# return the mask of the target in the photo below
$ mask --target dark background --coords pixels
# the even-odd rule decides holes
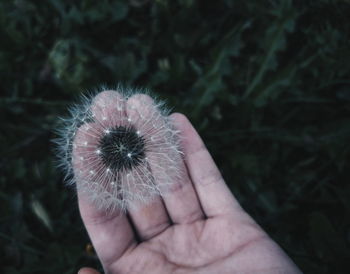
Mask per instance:
[[[201,134],[230,187],[242,205],[306,273],[346,273],[350,266],[350,188],[349,184],[350,126],[350,1],[291,1],[253,1],[235,0],[203,1],[189,0],[69,1],[49,0],[45,1],[1,0],[0,5],[0,234],[0,273],[75,273],[81,265],[99,266],[79,216],[74,192],[63,185],[63,175],[56,167],[52,141],[58,117],[67,115],[67,108],[83,91],[96,89],[104,84],[112,87],[119,83],[150,89],[176,111],[186,114]]]

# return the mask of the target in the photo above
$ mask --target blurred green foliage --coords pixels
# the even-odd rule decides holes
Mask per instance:
[[[94,89],[102,84],[112,86],[120,82],[127,85],[147,87],[166,100],[174,110],[185,113],[199,130],[233,192],[243,206],[258,222],[287,252],[306,273],[345,273],[350,267],[350,187],[349,183],[350,127],[350,0],[312,0],[308,1],[286,0],[254,1],[232,0],[205,1],[187,0],[69,1],[49,0],[45,1],[1,0],[0,5],[0,154],[0,273],[75,273],[81,265],[99,266],[96,257],[86,248],[89,240],[79,217],[74,191],[67,189],[62,182],[62,174],[56,170],[51,140],[58,116],[65,115],[67,107],[82,91]]]

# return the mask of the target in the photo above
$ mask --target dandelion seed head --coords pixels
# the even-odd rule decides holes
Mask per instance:
[[[157,195],[163,195],[171,185],[181,178],[181,163],[182,159],[179,141],[178,133],[173,127],[163,103],[156,102],[148,95],[137,90],[123,89],[119,87],[115,90],[104,90],[94,96],[82,96],[82,103],[73,106],[70,110],[70,117],[62,119],[62,125],[58,131],[60,137],[57,141],[60,164],[65,170],[67,183],[76,186],[80,193],[84,193],[97,208],[109,211],[117,209],[125,210],[134,204],[146,203],[150,201]]]
[[[118,126],[111,131],[111,133],[104,136],[99,140],[99,145],[101,153],[101,158],[104,165],[117,172],[119,171],[130,170],[134,168],[140,164],[145,156],[145,142],[144,138],[137,135],[135,129],[132,127],[128,127]]]

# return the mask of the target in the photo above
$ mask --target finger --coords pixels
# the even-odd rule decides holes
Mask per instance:
[[[206,216],[210,217],[232,213],[240,214],[243,212],[240,206],[225,183],[218,169],[200,137],[187,118],[181,114],[177,113],[173,115],[177,125],[183,137],[182,140],[182,144],[185,156],[185,161],[202,207]]]
[[[148,166],[148,160],[143,159],[142,163],[134,168],[131,172],[133,176],[129,176],[128,180],[132,180],[129,185],[140,188],[141,195],[147,199],[147,196],[153,196],[150,200],[145,203],[139,203],[136,201],[131,205],[129,207],[129,214],[136,230],[141,240],[147,240],[163,232],[166,228],[170,226],[170,220],[163,203],[160,197],[152,191],[157,190],[156,183],[151,170]],[[138,134],[142,136],[147,133],[144,126],[146,119],[148,119],[150,105],[149,101],[151,100],[149,96],[137,94],[129,98],[126,104],[127,114],[130,122],[135,128]],[[149,158],[149,156],[146,148],[146,152],[145,158]],[[138,191],[135,188],[133,192]],[[144,181],[142,185],[140,181]]]
[[[102,134],[97,123],[89,123],[81,126],[76,132],[73,145],[73,155],[72,160],[74,171],[74,177],[78,191],[86,193],[98,208],[102,208],[108,203],[111,210],[118,205],[122,207],[123,201],[122,199],[115,199],[121,196],[121,191],[119,185],[115,183],[117,175],[109,168],[104,164],[100,156],[101,150],[99,144]],[[109,199],[115,201],[111,203]],[[122,177],[119,173],[118,177]]]
[[[171,187],[169,192],[165,193],[163,198],[170,216],[173,222],[177,224],[182,224],[191,223],[198,220],[204,219],[205,215],[201,206],[195,190],[190,178],[186,167],[183,159],[179,159],[179,168],[178,172],[182,175],[178,177],[177,181]],[[177,129],[176,115],[169,116]]]
[[[138,236],[141,241],[146,241],[158,235],[170,226],[170,220],[161,199],[152,186],[154,182],[151,171],[145,166],[134,167],[131,175],[126,177],[126,180],[125,184],[129,186],[128,191],[131,197],[126,199],[129,201],[128,208],[128,213]]]
[[[96,269],[85,267],[83,268],[81,268],[78,273],[79,274],[99,274],[101,273],[96,270]]]
[[[77,132],[75,136],[73,148],[73,160],[74,173],[79,175],[74,177],[77,182],[78,198],[80,213],[86,228],[96,251],[104,267],[106,267],[114,261],[121,257],[126,251],[133,248],[136,244],[135,236],[133,232],[130,224],[126,216],[120,211],[116,209],[112,211],[105,211],[99,210],[96,206],[91,203],[91,199],[87,198],[86,193],[82,191],[81,182],[85,180],[91,176],[91,166],[89,166],[89,161],[95,161],[91,158],[90,154],[93,146],[94,136],[88,133],[90,128],[94,126],[94,124],[84,124]]]
[[[104,128],[108,129],[108,127],[115,127],[126,123],[125,106],[125,100],[119,92],[111,90],[106,90],[96,95],[93,99],[91,106],[92,115],[96,123],[97,123]]]
[[[172,130],[169,127],[168,122],[157,109],[153,100],[148,95],[140,95],[130,99],[127,104],[128,115],[135,116],[135,122],[141,130],[145,136],[152,136],[149,138],[149,145],[147,157],[156,183],[158,182],[162,183],[171,178],[176,178],[176,182],[171,182],[170,189],[163,192],[163,200],[171,220],[175,223],[189,223],[205,217],[201,209],[193,187],[190,181],[182,159],[176,149],[172,148],[176,141],[170,138],[174,138]],[[128,108],[130,102],[133,104]]]
[[[85,124],[80,127],[75,134],[73,146],[73,151],[72,164],[73,162],[75,180],[80,182],[79,178],[84,178],[88,179],[90,175],[91,176],[98,165],[98,159],[96,151],[98,146],[99,134],[96,129],[96,125],[91,123]]]
[[[157,197],[147,203],[140,205],[130,207],[128,211],[131,218],[132,222],[141,241],[146,241],[153,238],[160,234],[167,229],[170,225],[170,221],[168,216],[164,208],[162,201]]]
[[[137,244],[130,224],[127,218],[123,212],[116,210],[112,213],[98,210],[79,192],[78,196],[80,213],[91,240],[99,258],[105,269],[111,264],[116,261],[126,252],[134,248]]]

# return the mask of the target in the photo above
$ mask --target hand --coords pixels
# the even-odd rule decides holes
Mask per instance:
[[[162,198],[158,197],[152,203],[135,210],[129,210],[128,216],[120,212],[115,212],[111,215],[99,211],[86,201],[81,193],[78,193],[81,216],[100,260],[106,273],[159,273],[163,274],[172,273],[300,273],[300,271],[281,249],[254,221],[240,206],[226,185],[210,155],[198,134],[184,115],[175,113],[171,116],[182,137],[182,146],[184,154],[184,178]],[[79,271],[80,274],[98,273],[95,269],[84,268]]]

